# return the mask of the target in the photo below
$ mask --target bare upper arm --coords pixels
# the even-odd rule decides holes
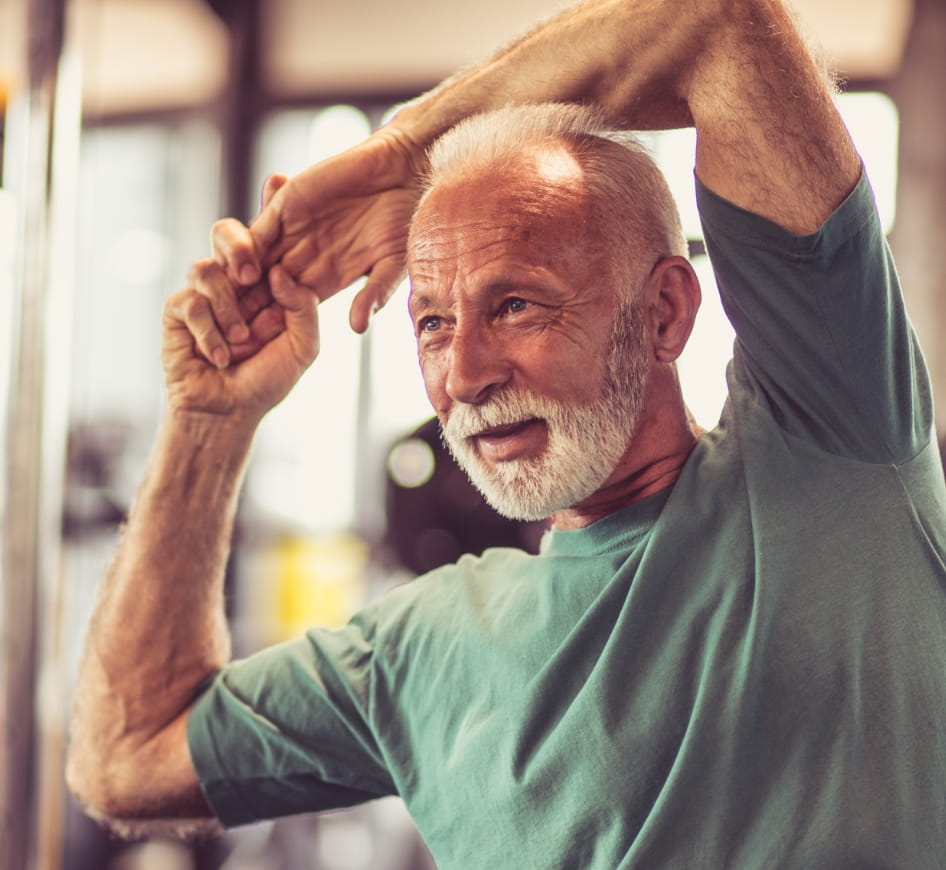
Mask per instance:
[[[834,105],[832,83],[795,25],[792,15],[776,0],[733,0],[721,4],[724,16],[689,82],[688,102],[697,130],[696,174],[709,188],[737,205],[768,218],[797,234],[814,232],[855,187],[862,165],[846,128]]]

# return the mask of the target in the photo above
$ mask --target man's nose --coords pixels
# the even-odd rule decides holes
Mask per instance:
[[[446,391],[452,400],[469,404],[476,404],[485,400],[495,388],[506,383],[510,376],[511,367],[504,349],[488,335],[488,330],[480,328],[465,328],[456,330],[450,344],[446,382]]]

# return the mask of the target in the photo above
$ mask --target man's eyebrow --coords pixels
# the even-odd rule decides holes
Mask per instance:
[[[433,298],[427,294],[414,294],[412,293],[408,300],[408,310],[412,313],[419,309],[427,309],[436,306]]]
[[[422,293],[417,296],[412,293],[407,301],[407,312],[410,316],[412,320],[422,311],[428,311],[437,308],[437,304],[433,297],[426,293]]]

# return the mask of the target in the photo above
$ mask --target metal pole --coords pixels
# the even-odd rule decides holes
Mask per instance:
[[[59,861],[47,847],[42,858],[38,847],[40,780],[39,736],[38,691],[45,678],[42,665],[57,634],[56,620],[51,620],[59,587],[61,494],[65,449],[65,358],[71,319],[66,304],[71,277],[60,268],[70,255],[69,229],[63,234],[60,200],[63,179],[56,166],[65,151],[77,149],[78,129],[70,133],[58,119],[61,95],[59,71],[63,48],[66,0],[34,0],[28,3],[28,86],[11,103],[5,135],[4,186],[14,197],[18,229],[9,326],[8,360],[4,428],[5,467],[1,475],[3,520],[0,530],[0,738],[0,868],[52,867]],[[78,110],[74,104],[69,113],[78,121]],[[43,838],[57,834],[46,827]]]
[[[249,181],[252,176],[253,150],[266,102],[261,69],[261,30],[265,24],[261,0],[230,0],[210,3],[228,27],[230,38],[229,72],[226,88],[221,98],[219,111],[220,123],[223,134],[223,205],[225,214],[249,221],[256,214],[258,203],[258,192],[249,190]]]

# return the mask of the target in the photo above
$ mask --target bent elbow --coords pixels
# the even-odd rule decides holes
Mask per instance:
[[[115,769],[114,760],[104,757],[105,753],[89,750],[73,741],[67,753],[65,772],[65,778],[68,789],[83,808],[92,817],[101,821],[112,818],[118,819],[127,816],[130,811],[127,797],[123,795],[120,785],[124,778]]]
[[[188,840],[216,835],[222,832],[222,827],[211,814],[199,791],[170,800],[151,793],[143,784],[148,782],[147,772],[135,762],[117,761],[113,758],[93,758],[71,745],[68,755],[65,772],[66,784],[86,815],[118,838],[129,840],[160,836]]]
[[[110,830],[114,834],[123,838],[159,835],[187,838],[215,833],[220,829],[204,797],[191,761],[185,734],[186,714],[146,740],[139,735],[108,736],[93,728],[74,727],[66,759],[66,783],[87,815]]]

